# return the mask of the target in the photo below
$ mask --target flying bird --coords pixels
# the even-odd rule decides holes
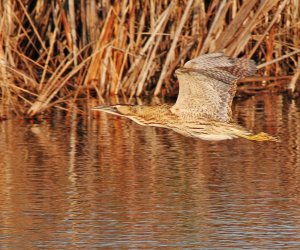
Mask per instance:
[[[170,129],[185,136],[203,139],[204,140],[220,140],[231,139],[241,137],[249,140],[262,141],[276,140],[276,138],[262,132],[258,134],[254,134],[241,126],[233,122],[232,117],[231,107],[237,86],[237,81],[242,78],[253,75],[256,70],[255,61],[241,58],[232,58],[227,56],[222,53],[210,53],[195,58],[185,63],[183,67],[175,70],[179,83],[179,93],[176,102],[173,106],[165,104],[161,105],[130,105],[96,106],[93,110],[106,112],[112,114],[128,118],[141,125],[159,127]]]

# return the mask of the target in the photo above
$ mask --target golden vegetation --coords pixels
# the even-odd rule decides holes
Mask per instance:
[[[81,1],[67,0],[48,1],[40,0],[5,0],[0,7],[1,44],[0,49],[0,98],[0,118],[4,119],[13,113],[32,116],[54,107],[69,109],[80,100],[90,101],[90,97],[100,98],[108,94],[115,94],[127,96],[156,95],[172,95],[177,93],[177,82],[173,75],[174,70],[185,61],[200,54],[215,51],[222,51],[231,56],[245,56],[257,61],[261,69],[258,74],[272,80],[279,76],[287,79],[285,88],[294,90],[299,76],[299,70],[300,34],[300,5],[298,0],[268,0],[264,1],[218,0],[207,1],[203,0],[145,0],[141,1],[127,0],[118,1],[98,0]],[[254,90],[269,87],[258,78],[251,79]],[[258,88],[253,83],[253,79],[261,82]],[[277,85],[271,82],[270,86]]]

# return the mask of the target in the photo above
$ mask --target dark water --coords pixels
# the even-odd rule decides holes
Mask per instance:
[[[286,102],[282,96],[260,96],[236,103],[234,109],[235,119],[248,128],[257,131],[264,131],[281,138],[281,142],[253,142],[242,139],[217,142],[208,142],[184,137],[168,130],[139,126],[127,120],[104,114],[95,119],[76,117],[64,119],[58,115],[37,125],[15,119],[0,123],[0,249],[69,249],[122,248],[157,248],[166,246],[172,249],[180,248],[229,249],[235,248],[266,249],[300,248],[300,104],[295,101]]]

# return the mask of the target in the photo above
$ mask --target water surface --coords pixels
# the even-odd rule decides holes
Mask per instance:
[[[280,138],[282,142],[254,142],[241,139],[216,142],[209,142],[185,137],[165,129],[139,126],[128,120],[102,113],[95,119],[85,117],[65,118],[58,114],[49,119],[36,123],[25,122],[17,119],[0,122],[0,249],[63,249],[124,248],[158,248],[164,246],[172,248],[203,248],[207,249],[258,248],[267,249],[300,248],[300,159],[299,155],[300,137],[300,104],[295,101],[287,101],[281,96],[258,96],[236,103],[233,110],[237,122],[256,132],[265,131]]]

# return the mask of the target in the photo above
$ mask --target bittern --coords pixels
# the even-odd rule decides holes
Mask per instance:
[[[141,125],[168,128],[185,136],[199,138],[205,140],[220,140],[236,138],[240,137],[251,140],[262,141],[275,140],[275,138],[265,133],[254,134],[244,128],[233,122],[232,117],[231,107],[237,86],[237,81],[242,78],[253,75],[256,71],[256,67],[253,60],[238,58],[231,58],[221,53],[210,53],[193,59],[185,63],[183,67],[176,70],[176,74],[179,81],[179,93],[176,102],[173,106],[167,105],[157,105],[153,106],[143,105],[129,105],[97,106],[92,109],[128,118]]]

